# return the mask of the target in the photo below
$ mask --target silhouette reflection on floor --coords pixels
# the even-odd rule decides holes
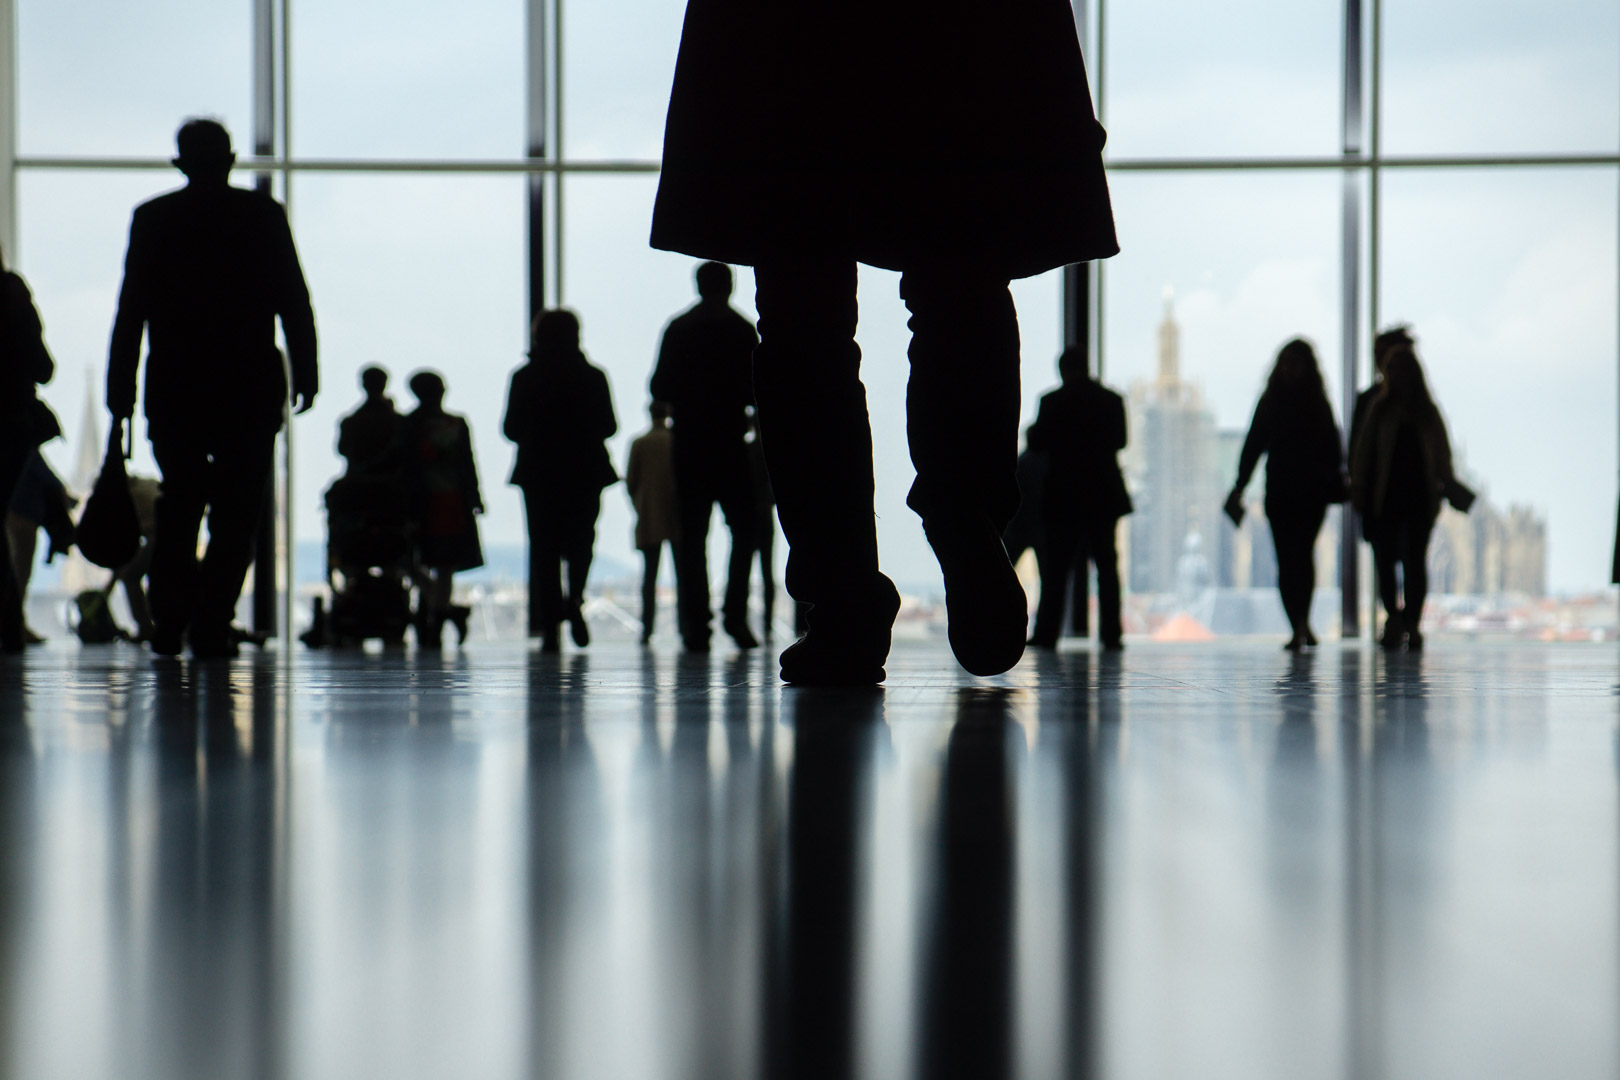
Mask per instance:
[[[0,1057],[5,1075],[105,1077],[730,1077],[1615,1076],[1620,928],[1615,663],[1604,648],[1439,645],[1420,657],[1333,648],[1294,659],[1257,646],[1134,647],[1121,658],[1082,651],[1032,656],[1002,680],[960,678],[943,647],[902,646],[882,691],[784,690],[769,655],[693,658],[609,646],[558,658],[496,645],[460,655],[326,655],[156,667],[137,650],[48,647],[0,670]]]

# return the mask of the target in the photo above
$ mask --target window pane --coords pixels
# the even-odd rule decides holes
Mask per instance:
[[[1615,6],[1576,0],[1550,0],[1532,5],[1503,0],[1459,4],[1436,0],[1393,0],[1385,5],[1383,147],[1387,153],[1614,152],[1620,133],[1620,36],[1615,33]]]
[[[361,401],[358,372],[374,364],[391,372],[389,392],[402,412],[415,407],[405,381],[420,368],[440,371],[447,384],[446,409],[465,416],[471,426],[487,513],[479,522],[489,576],[523,577],[519,546],[524,538],[520,497],[506,483],[513,455],[500,430],[509,373],[522,362],[527,345],[524,238],[525,184],[521,177],[369,176],[317,175],[296,177],[292,190],[293,223],[315,310],[320,340],[322,392],[313,411],[297,420],[295,528],[305,556],[325,538],[324,490],[343,468],[335,452],[337,422]]]
[[[564,39],[565,43],[564,152],[573,159],[657,159],[661,156],[664,121],[672,82],[685,4],[654,0],[589,0],[565,4]]]
[[[1611,170],[1481,170],[1389,171],[1384,178],[1382,317],[1385,323],[1409,322],[1433,392],[1447,420],[1454,451],[1483,496],[1468,520],[1477,529],[1494,528],[1494,519],[1519,505],[1546,522],[1548,586],[1556,592],[1599,589],[1609,581],[1614,530],[1614,478],[1616,470],[1616,178]],[[1459,591],[1480,592],[1465,574],[1456,583]],[[1507,548],[1482,551],[1484,558],[1498,558]]]
[[[162,157],[173,155],[173,135],[183,119],[196,115],[218,116],[231,130],[239,149],[251,146],[251,6],[248,0],[153,0],[136,4],[81,4],[50,0],[17,0],[19,151],[25,155],[118,155]]]
[[[1336,153],[1340,148],[1343,4],[1325,0],[1281,4],[1265,0],[1213,4],[1190,0],[1149,0],[1138,4],[1108,4],[1106,11],[1103,120],[1109,132],[1108,152],[1115,157],[1260,154],[1291,155]]]
[[[1255,589],[1275,583],[1268,532],[1256,531],[1263,478],[1250,487],[1251,520],[1240,537],[1219,510],[1235,478],[1238,450],[1277,351],[1289,339],[1302,336],[1314,344],[1335,414],[1340,416],[1342,178],[1331,173],[1303,172],[1278,174],[1114,175],[1112,183],[1123,253],[1104,264],[1104,380],[1129,397],[1132,443],[1122,457],[1138,508],[1131,518],[1128,582],[1132,592],[1180,597],[1176,604],[1190,608],[1189,588],[1207,603],[1206,586]],[[1274,592],[1255,602],[1244,601],[1244,615],[1194,612],[1216,634],[1284,630]],[[1168,314],[1176,326],[1176,346],[1166,351],[1161,333]],[[1336,584],[1335,568],[1318,559],[1320,585]],[[1174,615],[1177,605],[1138,612],[1140,618]]]
[[[295,157],[510,158],[525,154],[524,3],[520,0],[465,0],[452,10],[429,0],[323,0],[295,5],[292,14],[292,149]]]

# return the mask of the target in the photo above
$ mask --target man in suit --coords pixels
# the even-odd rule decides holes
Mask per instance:
[[[1061,635],[1065,598],[1071,574],[1085,575],[1087,557],[1096,565],[1098,581],[1099,641],[1106,650],[1122,648],[1121,604],[1116,539],[1117,521],[1133,508],[1115,456],[1128,442],[1124,399],[1089,376],[1083,352],[1071,347],[1062,354],[1058,363],[1063,385],[1042,397],[1036,420],[1028,432],[1028,449],[1048,455],[1048,468],[1042,504],[1045,540],[1036,547],[1041,576],[1041,590],[1031,647],[1053,649]]]
[[[672,320],[666,330],[650,386],[652,397],[671,406],[674,421],[673,444],[676,494],[680,509],[681,547],[676,557],[679,622],[685,647],[691,652],[708,652],[711,633],[710,587],[707,560],[707,540],[713,509],[718,502],[733,539],[723,611],[723,628],[743,650],[758,646],[747,624],[747,601],[758,514],[747,436],[753,399],[752,358],[758,339],[752,324],[728,304],[734,284],[730,269],[722,263],[705,262],[696,273],[700,302]]]
[[[217,121],[194,118],[179,128],[175,164],[188,178],[188,185],[137,206],[132,219],[124,276],[110,347],[106,401],[117,425],[133,417],[142,336],[148,341],[144,396],[148,435],[162,478],[150,575],[154,653],[175,656],[187,642],[197,658],[234,656],[231,621],[254,550],[254,540],[271,479],[274,444],[288,404],[288,368],[295,412],[308,412],[318,389],[315,327],[309,296],[284,209],[267,194],[233,187],[228,182],[235,159],[228,132]],[[206,513],[210,538],[205,556],[197,559],[199,529]],[[275,344],[275,323],[279,316],[287,346],[287,364]]]

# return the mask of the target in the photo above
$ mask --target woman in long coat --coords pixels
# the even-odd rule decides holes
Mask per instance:
[[[1365,518],[1365,533],[1372,545],[1380,594],[1387,616],[1380,643],[1387,649],[1422,649],[1420,622],[1428,588],[1426,552],[1445,492],[1456,484],[1447,428],[1432,398],[1418,360],[1411,348],[1402,348],[1389,355],[1380,396],[1372,400],[1352,451],[1351,483],[1353,503]]]
[[[420,590],[417,629],[419,643],[430,648],[439,645],[443,624],[449,620],[457,629],[460,640],[466,639],[468,609],[451,604],[452,574],[484,565],[475,516],[484,512],[469,426],[464,418],[442,409],[446,385],[438,374],[426,370],[411,376],[408,386],[419,402],[418,408],[400,420],[399,433],[406,487],[410,497],[417,561],[426,571]]]
[[[1344,465],[1340,437],[1314,350],[1307,342],[1295,338],[1282,348],[1259,401],[1241,452],[1237,477],[1228,501],[1228,513],[1241,508],[1241,498],[1263,453],[1266,458],[1265,512],[1276,553],[1279,594],[1293,633],[1285,648],[1293,652],[1318,643],[1308,623],[1315,584],[1314,548],[1329,504],[1343,501],[1345,494]]]
[[[608,381],[602,370],[590,364],[581,350],[579,321],[572,312],[560,309],[540,313],[533,326],[530,362],[512,375],[503,427],[505,436],[518,446],[510,483],[523,490],[529,537],[529,636],[540,637],[545,651],[558,651],[560,623],[566,618],[576,645],[586,646],[590,639],[583,613],[583,596],[592,559],[602,489],[618,481],[604,442],[618,431]],[[560,582],[563,563],[567,564],[568,591],[565,597]]]
[[[786,586],[795,599],[812,605],[808,634],[782,655],[783,679],[802,683],[881,682],[899,597],[877,563],[870,432],[855,340],[857,262],[902,272],[901,294],[912,313],[907,427],[918,476],[907,501],[919,515],[944,572],[951,644],[959,660],[977,675],[1004,671],[1022,655],[1027,614],[1025,597],[998,538],[1019,503],[1015,472],[1020,404],[1018,331],[1008,281],[1118,251],[1100,154],[1105,137],[1092,109],[1071,8],[1065,0],[1011,0],[995,5],[898,0],[831,0],[813,5],[767,4],[749,0],[689,0],[670,108],[651,243],[658,248],[755,267],[760,334],[754,374],[759,425],[789,552]]]

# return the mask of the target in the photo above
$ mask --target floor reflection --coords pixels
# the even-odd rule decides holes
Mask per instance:
[[[993,684],[946,677],[943,653],[899,649],[888,688],[864,693],[782,689],[766,656],[693,658],[626,648],[548,656],[521,650],[154,665],[133,650],[46,650],[0,668],[0,1074],[31,1077],[783,1077],[1134,1077],[1615,1076],[1620,942],[1620,743],[1612,658],[1597,650],[1446,648],[1396,658],[1349,647],[1296,656],[1226,647],[1042,654]]]

